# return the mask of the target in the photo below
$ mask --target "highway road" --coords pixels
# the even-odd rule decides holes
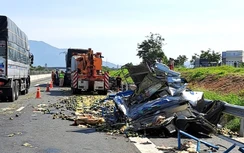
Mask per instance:
[[[115,136],[100,132],[96,132],[95,129],[87,128],[83,128],[76,126],[70,126],[73,122],[65,120],[57,119],[54,120],[50,114],[44,114],[34,111],[34,108],[39,104],[47,104],[54,103],[63,98],[71,95],[70,88],[61,87],[55,87],[49,90],[51,92],[45,92],[46,84],[50,80],[49,78],[36,81],[33,82],[28,94],[24,96],[20,96],[18,100],[14,102],[0,102],[0,152],[3,153],[106,153],[110,152],[117,153],[154,153],[161,152],[154,147],[159,146],[170,146],[177,147],[177,138],[161,138],[157,137],[149,138],[126,138],[122,135]],[[207,141],[214,144],[220,144],[228,148],[233,144],[214,136],[213,138],[205,139]],[[36,99],[35,97],[37,84],[41,87],[41,99]],[[219,152],[223,152],[225,149],[221,146]],[[238,152],[236,147],[232,152]],[[200,148],[205,148],[202,144]]]

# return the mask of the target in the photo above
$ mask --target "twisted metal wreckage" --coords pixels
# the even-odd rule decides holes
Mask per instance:
[[[199,92],[193,91],[187,88],[187,81],[183,78],[181,78],[180,73],[171,70],[165,65],[161,63],[154,63],[151,67],[147,64],[142,64],[134,66],[126,66],[129,72],[129,76],[132,78],[137,88],[134,90],[128,90],[114,94],[109,95],[106,99],[113,99],[115,105],[114,118],[109,120],[114,124],[122,122],[126,122],[129,123],[134,131],[145,131],[153,132],[160,131],[169,136],[179,130],[185,131],[194,134],[207,134],[216,133],[217,124],[222,116],[222,112],[224,109],[224,103],[220,101],[205,101],[203,92]]]

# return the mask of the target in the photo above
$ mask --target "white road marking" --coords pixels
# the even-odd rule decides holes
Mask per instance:
[[[10,107],[6,108],[1,108],[2,111],[6,111],[13,110],[13,108],[8,108]]]
[[[15,111],[20,111],[25,108],[23,106],[18,109]]]
[[[138,149],[141,153],[162,153],[162,151],[159,151],[156,147],[156,145],[151,142],[148,138],[133,137],[129,137],[129,140],[133,142],[134,144]]]
[[[41,84],[37,84],[33,87],[36,87],[40,85]]]

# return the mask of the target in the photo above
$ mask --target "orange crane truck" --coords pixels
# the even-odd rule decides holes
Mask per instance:
[[[107,94],[107,90],[105,86],[105,81],[106,77],[105,76],[102,72],[102,54],[101,52],[97,52],[94,54],[92,49],[89,48],[87,53],[74,53],[71,59],[71,89],[73,94],[81,93],[83,91],[87,92],[91,92],[95,91],[102,95],[106,95]]]

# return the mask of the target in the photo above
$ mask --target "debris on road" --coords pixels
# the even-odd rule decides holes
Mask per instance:
[[[194,153],[197,152],[196,149],[197,145],[196,147],[196,143],[195,145],[192,141],[188,141],[184,142],[181,146],[181,150],[183,150]]]
[[[236,132],[231,131],[230,129],[225,128],[222,128],[218,129],[218,134],[224,135],[230,137],[236,137],[240,135]]]
[[[157,146],[155,147],[159,150],[170,152],[168,151],[173,152],[176,150],[174,147],[167,147],[163,145],[161,146]]]
[[[46,104],[39,104],[39,106],[38,104],[36,108],[35,106],[33,112],[45,113],[44,114],[46,113],[50,113],[50,111],[48,107],[50,107]]]
[[[23,146],[33,148],[33,147],[29,142],[28,144],[27,142],[22,145]]]
[[[8,137],[12,137],[16,135],[21,135],[23,133],[19,132],[16,132],[18,133],[12,133],[8,135]]]
[[[12,137],[16,134],[13,133],[11,134],[9,134],[8,137]]]

